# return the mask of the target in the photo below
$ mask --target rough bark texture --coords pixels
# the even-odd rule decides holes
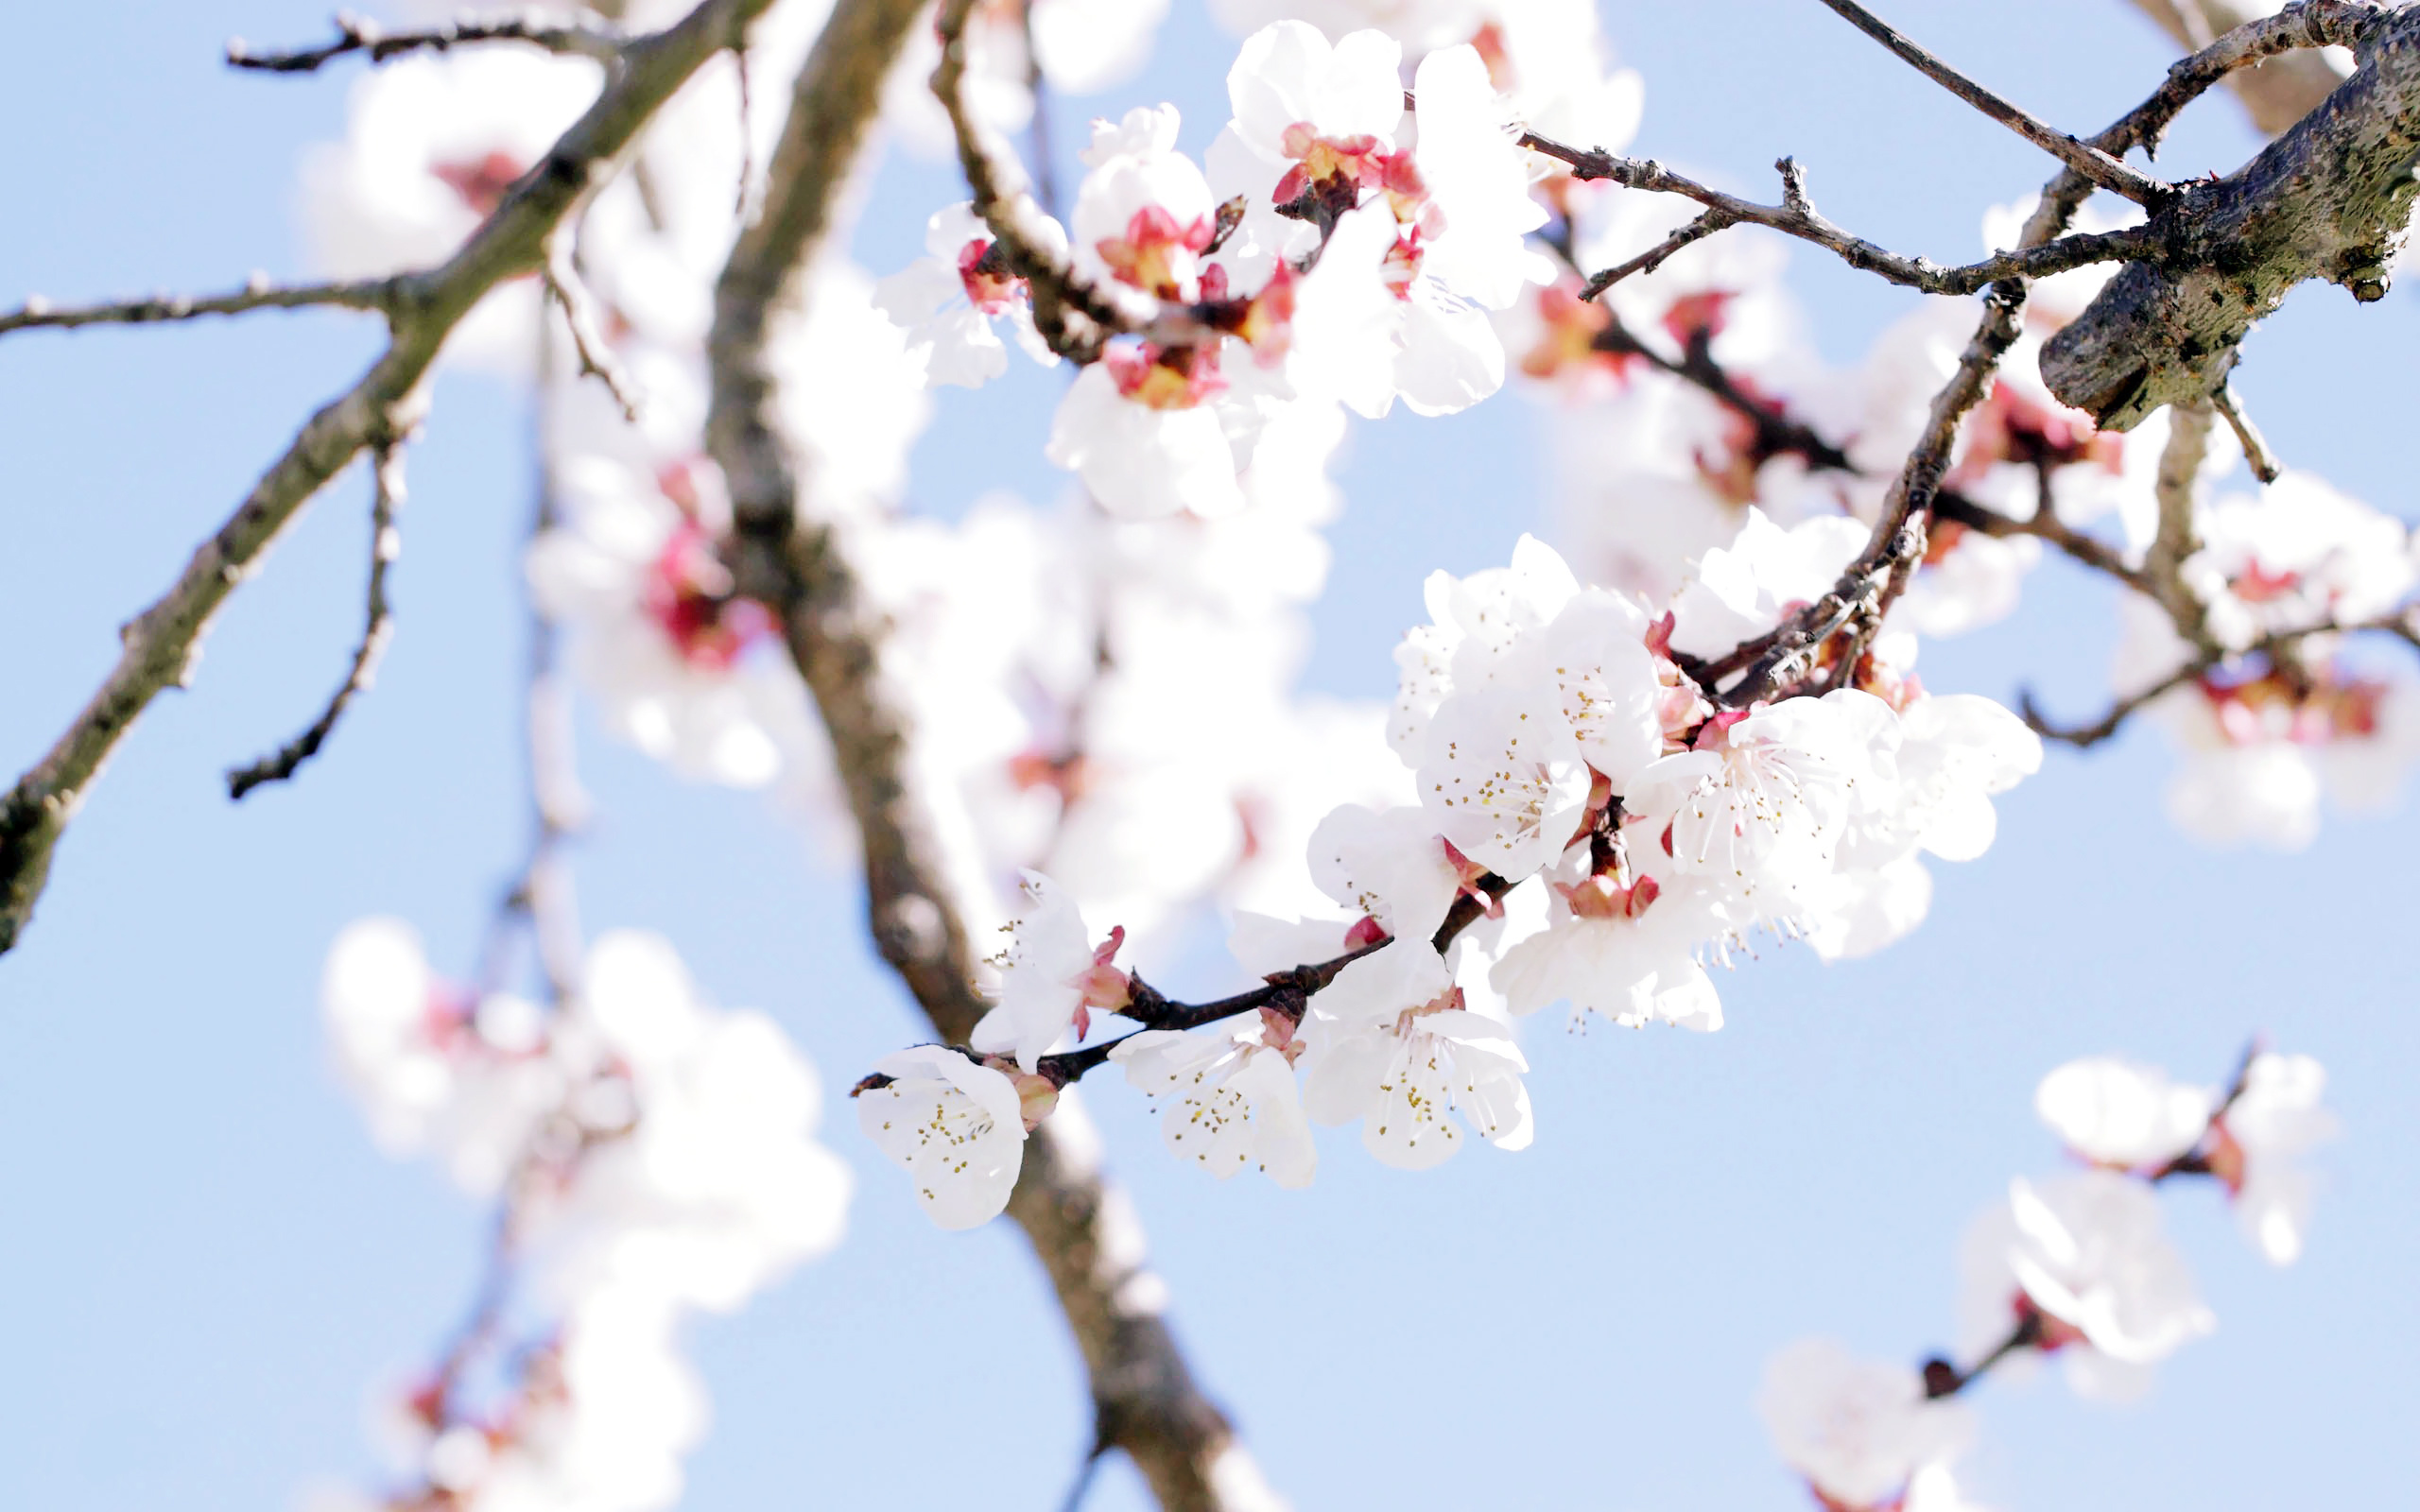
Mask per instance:
[[[2284,131],[2325,100],[2349,75],[2336,57],[2319,51],[2305,51],[2271,59],[2228,79],[2258,130],[2273,137]],[[2132,0],[2187,52],[2199,50],[2230,30],[2268,13],[2270,8],[2243,4],[2240,0]]]
[[[184,686],[200,640],[227,597],[314,496],[366,449],[396,440],[421,401],[422,381],[454,326],[496,283],[542,267],[547,240],[656,111],[700,66],[733,41],[772,0],[705,0],[679,25],[629,44],[599,98],[454,256],[437,269],[394,280],[389,311],[394,335],[389,349],[350,390],[315,414],[229,520],[199,547],[168,593],[121,629],[121,660],[72,725],[0,802],[0,953],[12,947],[26,925],[44,885],[57,841],[112,753],[156,695],[168,686]]]
[[[2153,259],[2123,267],[2080,318],[2045,344],[2040,369],[2051,391],[2110,429],[2127,430],[2163,404],[2206,401],[2223,385],[2243,336],[2302,281],[2317,278],[2340,284],[2363,302],[2382,299],[2387,289],[2387,265],[2411,215],[2420,150],[2420,8],[2400,8],[2357,27],[2321,28],[2325,11],[2313,7],[2314,41],[2360,40],[2356,75],[2234,176],[2185,187],[2151,219],[2160,249]]]
[[[963,1044],[985,1007],[973,987],[974,954],[950,886],[947,860],[908,782],[909,728],[882,667],[887,624],[866,597],[831,524],[801,517],[801,467],[780,432],[766,346],[768,319],[819,249],[876,100],[882,77],[922,9],[919,0],[842,0],[800,79],[772,164],[764,213],[743,234],[718,284],[709,352],[714,383],[707,440],[731,487],[736,533],[733,563],[740,591],[778,611],[790,653],[820,706],[862,844],[872,936],[941,1038]],[[1087,1366],[1100,1448],[1124,1450],[1170,1512],[1213,1512],[1266,1503],[1258,1474],[1222,1415],[1199,1388],[1162,1314],[1165,1287],[1146,1267],[1143,1235],[1123,1194],[1101,1177],[1089,1125],[1072,1097],[1029,1136],[1010,1210],[1042,1260]]]

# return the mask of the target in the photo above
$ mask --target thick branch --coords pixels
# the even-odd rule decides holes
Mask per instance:
[[[673,28],[629,43],[622,65],[597,99],[451,259],[434,269],[394,282],[393,341],[356,385],[316,414],[223,525],[199,546],[168,593],[123,628],[121,659],[88,704],[44,756],[0,800],[0,953],[15,945],[41,894],[58,838],[119,742],[160,691],[186,682],[197,647],[228,595],[309,501],[364,449],[398,437],[420,402],[423,380],[452,328],[499,282],[540,267],[546,240],[667,97],[772,0],[706,0]]]
[[[239,39],[229,42],[225,60],[233,68],[272,73],[309,73],[342,56],[361,52],[374,64],[407,52],[424,50],[442,52],[458,45],[504,43],[527,44],[559,54],[584,56],[609,63],[618,62],[626,40],[618,32],[592,22],[555,20],[535,12],[527,15],[460,20],[441,26],[390,31],[365,18],[342,12],[336,19],[337,39],[318,48],[259,53]]]
[[[2143,205],[2153,205],[2166,196],[2169,188],[2130,167],[2097,146],[2057,130],[1958,72],[1852,0],[1821,0],[1826,6],[1936,83],[2022,137],[2067,163],[2070,168],[2100,186]]]
[[[2420,149],[2420,9],[2391,11],[2323,1],[2280,12],[2259,34],[2307,45],[2355,43],[2363,66],[2330,97],[2231,177],[2187,186],[2147,223],[2157,250],[2120,270],[2080,317],[2044,345],[2040,369],[2052,393],[2110,429],[2128,431],[2161,405],[2206,400],[2223,385],[2244,336],[2303,281],[2325,278],[2369,303],[2388,292],[2388,265],[2405,232],[2420,184],[2411,171]]]
[[[741,589],[778,612],[790,653],[820,705],[862,843],[873,938],[942,1039],[963,1042],[984,1007],[973,988],[974,958],[940,844],[908,784],[909,733],[899,697],[882,673],[887,625],[866,596],[831,525],[799,516],[803,476],[774,421],[774,383],[765,350],[770,311],[827,237],[833,207],[875,108],[880,81],[922,9],[917,0],[841,0],[800,78],[771,170],[763,215],[744,232],[718,284],[710,349],[714,386],[707,443],[731,484],[736,528],[734,565]],[[1042,1259],[1088,1367],[1099,1440],[1127,1451],[1166,1508],[1201,1512],[1230,1507],[1258,1478],[1222,1415],[1200,1389],[1161,1313],[1160,1287],[1143,1271],[1143,1245],[1128,1202],[1102,1178],[1081,1114],[1065,1104],[1027,1140],[1023,1170],[1008,1209]]]
[[[256,786],[290,779],[302,764],[317,754],[355,696],[369,688],[392,630],[392,612],[387,591],[388,576],[400,546],[394,517],[405,492],[399,441],[379,441],[372,446],[373,496],[371,548],[364,630],[354,651],[347,676],[312,724],[277,751],[226,774],[230,799],[239,800]]]

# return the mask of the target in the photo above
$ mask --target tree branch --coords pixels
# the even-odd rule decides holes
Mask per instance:
[[[1821,0],[1826,6],[1936,83],[2032,144],[2066,163],[2069,168],[2100,186],[2144,206],[2155,205],[2170,193],[2169,187],[2135,170],[2100,148],[2049,127],[2018,107],[1962,76],[1853,0]]]
[[[579,203],[665,100],[772,0],[703,0],[680,24],[627,44],[622,65],[592,106],[455,254],[437,268],[392,281],[392,343],[359,381],[316,414],[223,525],[199,546],[167,593],[123,628],[121,659],[90,701],[43,757],[0,800],[0,953],[19,940],[44,885],[57,841],[111,754],[160,691],[186,683],[198,645],[226,598],[310,500],[360,452],[406,430],[430,366],[455,325],[499,282],[542,267],[547,237]]]
[[[804,478],[774,421],[774,384],[765,350],[769,314],[828,235],[832,209],[877,102],[880,81],[922,9],[917,0],[841,0],[800,78],[772,164],[764,212],[742,234],[718,284],[709,351],[714,381],[707,445],[730,482],[736,527],[733,566],[741,590],[776,611],[790,653],[820,706],[862,842],[872,936],[941,1038],[963,1042],[984,1006],[973,988],[974,954],[950,885],[945,857],[908,782],[909,737],[906,713],[882,671],[887,624],[867,598],[831,524],[799,516]],[[1260,1478],[1220,1412],[1200,1389],[1167,1325],[1130,1205],[1101,1176],[1089,1125],[1070,1097],[1026,1142],[1023,1169],[1008,1208],[1042,1260],[1087,1366],[1099,1438],[1128,1452],[1165,1508],[1204,1512],[1239,1506]]]
[[[2146,223],[2157,250],[2119,270],[2082,315],[2045,343],[2040,361],[2042,377],[2060,401],[2088,412],[2105,429],[2129,430],[2161,405],[2209,399],[2228,378],[2243,337],[2302,281],[2325,278],[2366,303],[2385,297],[2390,258],[2403,236],[2420,183],[2412,178],[2413,115],[2420,112],[2420,9],[2387,11],[2337,0],[2313,0],[2259,25],[2256,38],[2283,45],[2355,44],[2364,65],[2330,97],[2232,176],[2185,187]],[[2250,60],[2251,43],[2229,37],[2211,49],[2233,48]]]
[[[1844,231],[1816,211],[1805,191],[1805,170],[1789,157],[1776,163],[1784,178],[1784,204],[1772,207],[1722,192],[1670,170],[1655,161],[1628,159],[1598,148],[1580,148],[1525,130],[1518,145],[1566,163],[1577,180],[1612,181],[1626,187],[1686,197],[1723,217],[1723,223],[1763,226],[1824,248],[1851,266],[1896,284],[1936,295],[1968,295],[2006,279],[2044,277],[2096,263],[2127,261],[2148,254],[2154,246],[2142,227],[2081,234],[1998,254],[1973,265],[1946,268],[1927,259],[1904,257]],[[1721,228],[1709,226],[1699,236]]]
[[[589,21],[556,21],[540,12],[485,19],[466,18],[436,27],[389,31],[369,19],[340,11],[336,19],[337,40],[316,48],[257,53],[239,38],[228,43],[225,60],[235,69],[273,73],[310,73],[339,57],[363,52],[373,65],[413,50],[446,51],[455,46],[504,42],[532,45],[553,53],[587,57],[610,64],[618,63],[626,39],[619,31]]]
[[[233,315],[257,310],[335,306],[395,316],[399,302],[399,280],[380,279],[298,285],[276,285],[258,275],[240,291],[208,296],[156,294],[147,298],[62,308],[39,296],[28,298],[17,311],[0,313],[0,335],[22,329],[48,328],[70,329],[97,324],[143,324],[180,321],[209,316]]]
[[[2245,107],[2258,131],[2273,136],[2284,131],[2328,96],[2349,74],[2325,51],[2306,50],[2269,58],[2232,75],[2227,81]],[[2259,9],[2234,0],[2131,0],[2187,51],[2203,49],[2238,28],[2266,19]]]
[[[2230,385],[2222,385],[2211,400],[2212,405],[2232,430],[2241,449],[2248,467],[2257,480],[2264,484],[2276,482],[2284,471],[2258,428],[2254,423]]]
[[[2154,537],[2146,553],[2142,574],[2144,590],[2166,610],[2181,637],[2205,654],[2219,649],[2208,629],[2206,608],[2182,577],[2182,566],[2200,547],[2195,517],[2200,475],[2206,460],[2215,416],[2209,404],[2172,404],[2169,435],[2158,465],[2154,489],[2158,511]]]
[[[969,61],[966,30],[977,0],[942,0],[936,21],[943,50],[930,85],[951,121],[956,146],[974,206],[993,234],[1010,269],[1028,283],[1036,326],[1053,352],[1080,364],[1097,360],[1101,346],[1112,335],[1139,329],[1152,318],[1157,301],[1128,297],[1128,291],[1097,286],[1076,277],[1050,247],[1039,223],[1045,214],[1028,188],[1028,177],[1011,147],[979,118],[965,97],[963,83]]]
[[[405,494],[400,440],[387,439],[372,443],[373,499],[365,627],[345,679],[313,723],[276,752],[227,773],[229,798],[238,801],[258,785],[287,780],[320,750],[355,695],[369,689],[394,625],[387,590],[388,575],[401,545],[394,519]]]

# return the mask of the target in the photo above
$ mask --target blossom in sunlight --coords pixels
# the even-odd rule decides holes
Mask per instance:
[[[2314,1181],[2298,1159],[2336,1134],[2336,1120],[2322,1105],[2325,1072],[2312,1057],[2259,1052],[2245,1062],[2240,1089],[2230,1098],[2219,1089],[2173,1083],[2161,1069],[2107,1057],[2072,1061],[2049,1074],[2036,1092],[2036,1110],[2073,1152],[2095,1164],[2156,1179],[2178,1173],[2210,1174],[2225,1186],[2244,1234],[2273,1264],[2289,1264],[2299,1257],[2314,1201]]]
[[[1855,690],[1841,690],[1817,698],[1796,698],[1710,720],[1693,748],[1659,760],[1634,781],[1624,800],[1640,863],[1649,871],[1711,879],[1729,889],[1754,918],[1786,934],[1805,928],[1834,869],[1839,846],[1856,813],[1895,802],[1895,774],[1873,761],[1873,753],[1896,718],[1880,699]]]
[[[1281,1015],[1266,1011],[1237,1032],[1142,1031],[1121,1041],[1111,1054],[1135,1088],[1166,1101],[1161,1129],[1171,1155],[1191,1160],[1220,1179],[1257,1165],[1283,1188],[1308,1186],[1316,1169],[1316,1156],[1292,1063],[1301,1049],[1292,1041],[1292,1024]]]
[[[1407,808],[1375,811],[1357,805],[1346,805],[1332,811],[1311,834],[1308,854],[1312,879],[1322,892],[1391,936],[1418,940],[1433,936],[1468,881],[1460,853],[1439,834],[1426,809]]]
[[[1783,1461],[1806,1478],[1822,1504],[1832,1512],[1875,1512],[1902,1507],[1912,1479],[1927,1469],[1951,1460],[1970,1444],[1976,1432],[1970,1412],[1956,1401],[1928,1400],[1921,1375],[1910,1367],[1858,1358],[1833,1340],[1810,1337],[1794,1343],[1769,1359],[1755,1405]]]
[[[1201,296],[1201,258],[1215,232],[1216,202],[1199,166],[1174,149],[1180,120],[1173,106],[1132,110],[1119,122],[1098,121],[1084,161],[1090,165],[1078,195],[1070,227],[1074,266],[1079,275],[1096,281],[1115,281],[1164,300],[1190,302]]]
[[[877,284],[874,302],[908,333],[909,351],[921,356],[932,385],[977,387],[1006,371],[1006,349],[994,325],[1004,322],[1019,347],[1036,362],[1048,367],[1060,361],[1035,329],[1027,282],[1007,268],[999,245],[967,201],[937,211],[927,224],[925,246],[929,255]],[[1066,255],[1063,232],[1043,249],[1056,258]],[[1058,232],[1057,223],[1041,216],[1039,225]]]
[[[2420,682],[2404,667],[2356,662],[2331,636],[2313,636],[2287,662],[2259,652],[2187,679],[2152,702],[2148,713],[2178,747],[2179,764],[2165,795],[2170,820],[2193,837],[2214,846],[2256,844],[2276,850],[2299,850],[2317,838],[2324,804],[2353,814],[2379,813],[2395,803],[2420,756]],[[2130,602],[2123,622],[2115,680],[2121,695],[2167,679],[2189,653],[2157,610]]]
[[[1443,958],[1424,940],[1401,940],[1350,963],[1313,1000],[1304,1024],[1304,1107],[1312,1119],[1326,1125],[1361,1122],[1364,1146],[1382,1162],[1404,1169],[1427,1169],[1453,1156],[1463,1139],[1453,1114],[1502,1149],[1525,1149],[1533,1136],[1529,1095],[1520,1079],[1529,1065],[1504,1024],[1461,1006],[1461,996]]]
[[[1077,377],[1058,409],[1046,451],[1051,460],[1079,473],[1095,495],[1118,513],[1147,517],[1186,512],[1204,517],[1231,515],[1245,507],[1233,452],[1219,413],[1209,404],[1227,385],[1214,349],[1121,341]]]
[[[2045,1077],[2035,1091],[2035,1111],[2071,1151],[2093,1164],[2124,1171],[2153,1172],[2191,1151],[2206,1131],[2217,1097],[2209,1089],[2172,1082],[2162,1069],[2108,1057],[2078,1059],[2060,1066]]]
[[[2208,607],[2210,629],[2222,644],[2246,649],[2263,635],[2334,624],[2357,623],[2391,612],[2419,584],[2408,528],[2401,522],[2339,491],[2312,473],[2289,471],[2256,495],[2222,498],[2203,510],[2197,523],[2202,547],[2180,569],[2188,584]]]
[[[2216,1327],[2181,1257],[2164,1235],[2157,1195],[2141,1181],[2106,1170],[2084,1170],[2040,1183],[2014,1181],[2007,1203],[1985,1213],[1968,1232],[1962,1253],[1962,1334],[1964,1348],[1978,1356],[2000,1344],[2017,1325],[2032,1330],[2035,1349],[2064,1357],[2069,1383],[2083,1395],[2112,1400],[2138,1397],[2151,1383],[2151,1366]]]
[[[2338,1133],[2337,1118],[2321,1105],[2325,1082],[2324,1068],[2309,1056],[2256,1055],[2246,1068],[2242,1091],[2212,1123],[2210,1143],[2203,1159],[2229,1192],[2240,1228],[2271,1263],[2285,1265],[2299,1258],[2316,1195],[2314,1177],[2298,1163],[2301,1157]]]
[[[942,1228],[962,1229],[978,1226],[1004,1211],[1020,1169],[1027,1128],[1018,1086],[1004,1073],[946,1047],[927,1044],[894,1053],[876,1063],[875,1076],[889,1081],[856,1092],[860,1128],[887,1155],[907,1168],[924,1211]]]
[[[1022,878],[1022,914],[1002,927],[1009,941],[995,959],[998,974],[998,1003],[975,1027],[971,1042],[979,1050],[1012,1054],[1024,1071],[1034,1071],[1038,1057],[1073,1026],[1080,1040],[1089,1032],[1089,1014],[1095,1009],[1116,1013],[1128,1005],[1132,987],[1128,974],[1110,964],[1125,939],[1123,927],[1114,928],[1106,941],[1096,947],[1073,898],[1046,876],[1028,870]]]
[[[1700,957],[1707,943],[1727,932],[1715,887],[1679,880],[1668,886],[1644,875],[1622,886],[1611,875],[1594,875],[1576,882],[1555,881],[1547,927],[1508,948],[1493,969],[1492,981],[1514,1012],[1527,1014],[1559,1000],[1629,1028],[1659,1022],[1705,1032],[1721,1028],[1723,1019],[1719,994]]]

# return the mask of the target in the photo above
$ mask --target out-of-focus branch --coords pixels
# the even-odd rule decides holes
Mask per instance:
[[[445,51],[455,46],[501,43],[524,43],[555,53],[588,57],[609,64],[618,63],[626,40],[620,32],[590,21],[559,19],[540,13],[487,18],[464,18],[441,26],[389,31],[369,19],[342,11],[336,17],[337,40],[314,48],[258,53],[238,38],[228,43],[225,60],[233,68],[272,73],[309,73],[346,54],[364,53],[373,65],[410,51]]]
[[[2210,401],[2219,415],[2225,420],[2240,446],[2248,467],[2257,480],[2264,484],[2276,482],[2282,474],[2282,467],[2268,444],[2265,438],[2250,418],[2231,386],[2222,386]]]
[[[401,438],[422,401],[424,378],[454,326],[497,284],[542,267],[547,240],[667,98],[772,0],[705,0],[672,28],[628,43],[619,67],[596,100],[456,253],[439,267],[392,281],[392,343],[363,377],[312,418],[226,523],[199,546],[168,592],[122,628],[122,657],[89,702],[44,756],[0,800],[0,953],[17,943],[41,895],[59,838],[104,765],[150,702],[166,687],[185,685],[199,644],[229,594],[312,498],[362,451]]]
[[[606,340],[596,319],[594,303],[578,272],[568,237],[557,236],[541,279],[551,302],[562,311],[582,377],[594,377],[609,391],[627,421],[637,422],[641,404],[635,384]]]
[[[769,316],[828,235],[833,207],[875,107],[881,79],[921,10],[918,0],[841,0],[800,78],[773,161],[762,216],[743,232],[718,284],[709,351],[714,382],[707,444],[730,483],[736,528],[733,566],[741,590],[777,611],[790,653],[820,706],[861,839],[873,937],[942,1039],[963,1042],[984,1007],[973,987],[974,954],[950,885],[944,855],[908,782],[909,737],[906,714],[883,670],[886,623],[867,598],[833,526],[800,516],[803,476],[774,418],[775,385],[766,352]],[[1248,1505],[1261,1483],[1223,1416],[1200,1389],[1162,1314],[1164,1288],[1145,1269],[1143,1239],[1124,1197],[1102,1178],[1081,1114],[1066,1102],[1026,1141],[1023,1170],[1008,1208],[1041,1257],[1088,1368],[1098,1444],[1125,1450],[1166,1508],[1202,1512]]]
[[[2205,653],[2219,649],[2208,629],[2206,608],[2182,577],[2183,565],[2200,547],[2195,517],[2200,476],[2206,460],[2215,416],[2209,404],[2181,404],[2170,407],[2170,431],[2157,468],[2154,490],[2158,512],[2154,537],[2147,550],[2143,565],[2144,585],[2187,642]]]
[[[2102,149],[2051,127],[1960,73],[1852,0],[1821,0],[1826,6],[1937,84],[2032,144],[2067,163],[2068,167],[2100,186],[2142,205],[2152,205],[2169,194],[2168,187],[2135,170]]]
[[[2041,713],[2029,689],[2019,691],[2019,712],[2026,723],[2044,738],[2084,748],[2112,737],[2130,716],[2171,691],[2199,679],[2232,661],[2266,657],[2273,664],[2292,664],[2311,640],[2369,633],[2389,635],[2420,649],[2420,604],[2413,604],[2377,618],[2348,623],[2325,623],[2266,636],[2239,651],[2218,648],[2200,651],[2159,680],[2117,700],[2101,717],[2085,725],[2063,726],[2052,723]]]
[[[2260,131],[2273,136],[2285,130],[2321,103],[2350,75],[2338,59],[2320,51],[2301,51],[2268,59],[2233,75],[2227,81]],[[2131,0],[2134,4],[2187,51],[2203,49],[2240,26],[2263,19],[2263,9],[2236,0]]]
[[[370,687],[394,625],[387,589],[388,576],[401,546],[394,517],[405,496],[401,443],[382,440],[372,446],[373,501],[371,526],[371,556],[364,630],[354,651],[347,676],[313,723],[277,751],[227,774],[229,797],[238,801],[256,786],[289,779],[302,765],[316,755],[354,696]]]
[[[232,315],[259,310],[332,306],[383,313],[393,318],[399,304],[400,280],[381,279],[279,286],[257,275],[241,291],[207,296],[159,294],[141,299],[61,307],[42,297],[29,298],[18,310],[0,313],[0,335],[23,329],[70,329],[97,324],[143,324],[180,321],[209,316]]]

